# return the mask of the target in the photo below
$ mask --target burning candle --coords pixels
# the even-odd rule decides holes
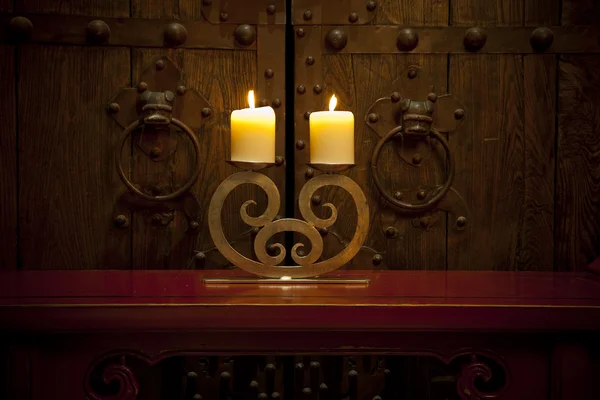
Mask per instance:
[[[255,108],[254,90],[248,92],[248,98],[249,108],[238,110],[234,110],[231,115],[231,160],[236,161],[266,163],[275,163],[275,131],[276,121],[274,109],[270,107],[265,107]]]
[[[334,111],[337,104],[337,98],[333,95],[329,104],[329,111],[314,112],[310,114],[310,162],[314,164],[354,164],[354,116],[352,112],[348,111]]]

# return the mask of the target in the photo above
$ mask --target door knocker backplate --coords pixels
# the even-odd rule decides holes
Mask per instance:
[[[148,208],[156,208],[151,203],[160,203],[159,208],[180,209],[185,212],[192,228],[198,216],[198,203],[190,190],[200,174],[201,162],[200,144],[195,131],[213,115],[209,102],[197,92],[181,85],[181,70],[167,57],[161,57],[142,73],[142,79],[135,88],[123,88],[110,102],[107,109],[110,114],[124,130],[116,145],[116,168],[119,176],[128,190],[129,194],[121,196],[121,200],[139,206],[143,204]],[[138,130],[140,131],[139,139],[135,143],[153,162],[163,162],[174,153],[178,144],[177,131],[184,132],[193,145],[195,153],[195,164],[192,172],[187,181],[170,193],[158,193],[150,188],[142,188],[130,181],[122,162],[122,153],[128,139]]]
[[[467,206],[457,191],[452,188],[455,171],[454,162],[445,134],[454,131],[465,117],[464,107],[449,94],[439,95],[434,92],[435,88],[419,66],[410,66],[392,85],[394,91],[387,96],[379,99],[370,107],[365,117],[366,124],[381,138],[374,149],[371,162],[371,171],[374,183],[380,194],[392,208],[400,212],[412,215],[421,215],[438,210],[450,211],[456,218],[455,224],[457,229],[465,229],[467,218]],[[378,174],[378,163],[382,148],[394,140],[399,146],[399,155],[402,160],[414,168],[420,168],[435,155],[433,149],[437,141],[445,153],[447,166],[444,183],[426,190],[422,188],[417,189],[416,195],[418,202],[410,202],[403,195],[402,191],[392,188],[384,188]],[[423,223],[415,225],[426,229]],[[431,225],[425,223],[427,231]]]

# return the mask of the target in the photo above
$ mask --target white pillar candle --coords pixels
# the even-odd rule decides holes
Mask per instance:
[[[352,112],[348,111],[334,111],[338,101],[333,94],[329,106],[329,111],[311,112],[310,117],[310,162],[314,164],[354,164],[354,116]]]
[[[237,161],[267,163],[275,163],[275,136],[276,119],[274,110],[270,107],[265,107],[255,108],[254,91],[250,91],[248,95],[249,108],[238,110],[234,110],[231,115],[231,161]]]

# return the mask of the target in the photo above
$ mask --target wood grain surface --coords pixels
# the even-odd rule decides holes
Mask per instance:
[[[525,155],[524,179],[525,191],[522,230],[521,248],[516,268],[524,270],[547,270],[553,268],[554,256],[554,216],[556,123],[552,116],[556,115],[556,55],[528,55],[523,57],[525,123],[524,127],[525,139],[524,147]]]
[[[600,151],[600,108],[600,56],[562,56],[559,63],[559,98],[557,166],[556,214],[556,270],[580,270],[600,255],[600,173],[598,155]]]
[[[19,115],[19,212],[21,260],[23,269],[73,269],[128,268],[130,256],[129,232],[113,227],[113,209],[122,186],[115,169],[114,142],[120,132],[113,121],[107,114],[105,106],[117,88],[129,86],[130,74],[129,50],[123,48],[79,47],[53,47],[32,45],[22,47],[19,63],[18,99]]]
[[[462,101],[468,113],[464,122],[450,139],[450,147],[456,159],[456,175],[454,186],[464,198],[470,210],[468,228],[463,231],[449,230],[448,243],[448,269],[477,269],[509,270],[516,267],[521,240],[519,236],[523,220],[524,180],[523,73],[522,57],[513,55],[451,55],[449,87],[453,95]]]
[[[448,25],[449,6],[450,0],[427,0],[416,2],[409,0],[378,0],[374,23],[383,25],[391,24],[427,26],[443,26]]]
[[[17,0],[15,9],[19,12],[44,13],[55,13],[77,15],[86,15],[116,17],[128,17],[130,14],[130,5],[128,0],[63,0],[59,1],[53,0]]]
[[[17,269],[17,143],[16,111],[15,90],[15,73],[14,69],[15,63],[14,57],[15,53],[15,47],[3,44],[0,48],[0,96],[3,100],[0,104],[0,152],[0,238],[0,269]]]

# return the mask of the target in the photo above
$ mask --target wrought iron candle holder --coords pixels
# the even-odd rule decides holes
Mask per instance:
[[[304,220],[288,218],[274,220],[280,208],[280,194],[274,182],[265,175],[257,171],[273,166],[275,164],[230,161],[229,163],[243,170],[230,176],[219,185],[210,202],[208,220],[210,233],[215,245],[223,256],[235,266],[256,276],[249,278],[205,278],[206,283],[250,283],[259,281],[271,283],[345,283],[369,283],[369,279],[323,278],[322,275],[340,268],[347,263],[357,254],[367,237],[369,229],[369,209],[366,197],[358,184],[348,177],[338,173],[353,167],[353,165],[323,164],[310,164],[310,166],[324,173],[316,176],[308,181],[301,190],[299,196],[299,209]],[[338,254],[330,259],[319,261],[323,251],[323,240],[318,229],[328,228],[334,224],[338,215],[336,207],[329,202],[322,206],[330,209],[331,215],[324,219],[317,217],[311,208],[311,199],[316,190],[326,186],[337,186],[346,190],[351,196],[357,208],[357,224],[354,235],[346,247]],[[242,220],[250,226],[260,228],[254,242],[254,250],[258,261],[250,259],[236,251],[227,240],[224,234],[222,222],[222,208],[227,197],[237,186],[249,183],[259,186],[267,195],[268,202],[265,212],[256,218],[248,215],[248,206],[257,204],[253,199],[244,202],[240,210]],[[297,242],[291,249],[291,258],[298,264],[294,266],[280,266],[286,257],[286,248],[278,242],[272,245],[280,251],[276,255],[270,256],[266,250],[268,240],[275,234],[289,231],[300,233],[307,237],[311,245],[310,253],[301,256],[297,251],[305,245]]]

